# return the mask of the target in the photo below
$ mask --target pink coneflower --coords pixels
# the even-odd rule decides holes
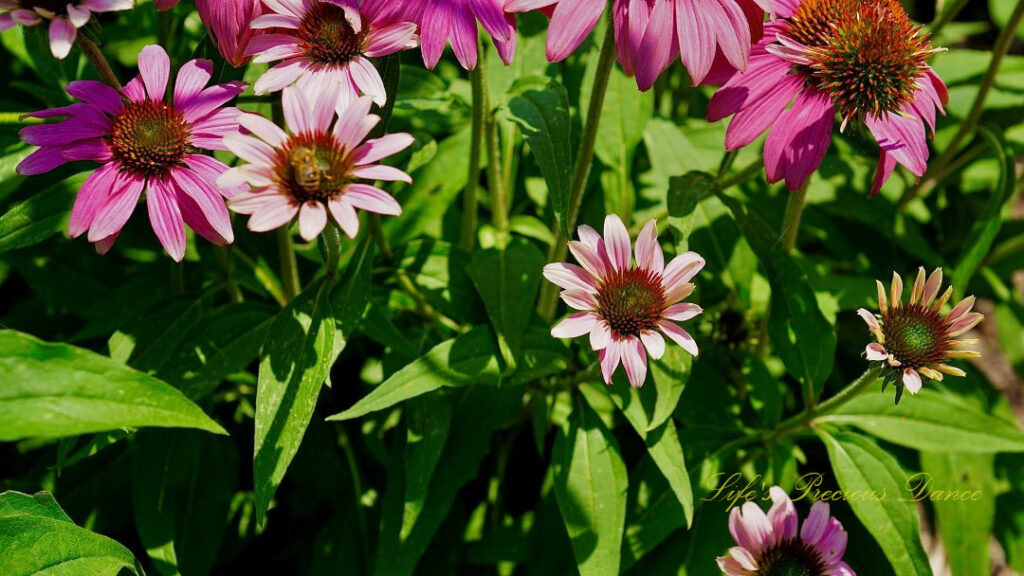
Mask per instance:
[[[437,65],[446,45],[450,42],[457,59],[463,68],[470,70],[476,68],[478,57],[478,39],[477,20],[491,37],[502,60],[507,64],[513,60],[516,46],[516,32],[514,16],[506,14],[502,7],[503,0],[406,0],[396,4],[396,9],[407,19],[419,23],[423,58],[427,66],[432,69]]]
[[[562,288],[561,297],[570,307],[580,311],[570,315],[551,330],[555,338],[572,338],[589,334],[591,347],[599,352],[604,381],[611,385],[613,374],[621,360],[632,387],[641,387],[646,379],[648,353],[656,360],[663,355],[665,348],[662,332],[695,357],[698,353],[697,344],[688,332],[674,322],[689,320],[703,312],[698,305],[682,302],[696,288],[690,281],[704,266],[705,260],[693,251],[678,255],[666,265],[663,252],[658,242],[656,222],[651,220],[637,237],[634,264],[630,236],[618,215],[608,215],[604,222],[604,239],[591,227],[583,225],[578,228],[580,240],[569,242],[569,248],[581,266],[565,263],[548,264],[543,271],[545,278]]]
[[[256,29],[276,29],[274,33],[252,38],[246,53],[253,56],[256,62],[281,62],[259,78],[254,87],[257,94],[276,92],[296,82],[308,92],[311,82],[335,93],[340,101],[349,101],[362,94],[371,96],[377,105],[382,106],[388,101],[382,78],[368,58],[377,58],[415,47],[417,42],[416,24],[389,18],[379,2],[364,2],[362,8],[357,0],[264,0],[270,12],[254,20],[252,26]]]
[[[394,198],[382,190],[357,180],[411,182],[411,178],[399,169],[377,163],[382,159],[402,151],[413,143],[413,137],[407,134],[391,134],[369,141],[363,141],[381,118],[369,113],[372,103],[368,97],[361,97],[348,104],[336,106],[336,98],[326,90],[318,90],[308,94],[298,87],[289,87],[283,91],[283,109],[291,136],[261,115],[241,114],[238,122],[255,136],[230,135],[224,139],[228,148],[248,163],[230,170],[219,179],[221,186],[232,187],[249,184],[253,191],[240,193],[228,203],[233,211],[249,215],[248,228],[259,233],[288,225],[297,215],[301,237],[308,241],[314,239],[327,225],[329,215],[348,236],[353,237],[358,233],[359,223],[356,209],[387,215],[401,215],[401,207]]]
[[[942,270],[937,268],[926,280],[924,268],[920,268],[908,304],[902,304],[903,281],[899,274],[894,273],[888,296],[882,282],[877,282],[880,315],[875,315],[863,308],[857,310],[878,342],[867,345],[866,354],[868,360],[882,363],[885,368],[884,384],[897,383],[896,402],[901,398],[904,387],[914,395],[922,388],[922,377],[939,381],[943,380],[943,373],[956,376],[965,376],[965,371],[947,364],[948,359],[979,357],[978,351],[963,349],[978,343],[976,339],[960,340],[956,339],[970,330],[983,319],[983,314],[971,312],[976,298],[970,296],[961,300],[947,315],[940,312],[952,294],[951,286],[936,300],[942,284]]]
[[[77,30],[88,24],[93,12],[104,12],[126,10],[133,8],[134,0],[0,0],[0,32],[19,24],[26,26],[33,26],[50,20],[49,35],[52,55],[60,60],[66,58],[77,37]]]
[[[925,123],[934,131],[936,110],[942,112],[948,97],[944,84],[926,63],[933,52],[927,35],[910,21],[898,0],[773,0],[775,18],[766,24],[765,37],[754,47],[747,72],[734,75],[712,98],[706,115],[711,122],[735,113],[726,135],[726,149],[734,150],[750,143],[771,126],[764,152],[766,174],[770,183],[785,179],[790,190],[799,190],[820,164],[829,145],[836,113],[841,116],[843,129],[852,122],[863,122],[881,147],[879,164],[872,188],[872,196],[882,187],[898,162],[920,177],[924,173],[929,155]]]
[[[729,550],[729,555],[717,558],[718,567],[728,576],[856,576],[851,567],[842,560],[847,547],[847,534],[838,520],[830,515],[829,503],[821,501],[815,502],[802,526],[799,525],[799,516],[793,503],[785,492],[778,486],[772,486],[769,491],[773,502],[767,516],[755,502],[746,502],[730,512],[729,529],[737,545]]]
[[[31,114],[35,118],[65,117],[57,123],[31,126],[21,129],[22,140],[40,148],[17,166],[20,175],[42,174],[68,162],[86,160],[103,163],[82,185],[72,211],[68,231],[73,238],[86,232],[101,254],[108,251],[135,209],[144,189],[150,222],[163,247],[178,262],[185,256],[185,223],[203,237],[217,244],[231,243],[233,236],[229,216],[215,181],[228,167],[212,157],[195,153],[199,150],[223,150],[223,136],[237,130],[238,109],[222,106],[246,88],[241,82],[205,87],[211,78],[212,66],[207,60],[193,60],[182,66],[177,75],[172,104],[164,101],[171,66],[166,52],[158,46],[146,46],[139,55],[139,75],[120,92],[96,81],[72,81],[66,91],[83,102]],[[227,190],[223,196],[231,196],[236,190]]]
[[[752,39],[751,29],[759,33],[764,11],[768,9],[768,0],[613,0],[613,12],[618,60],[628,75],[635,75],[639,88],[646,91],[677,57],[681,58],[691,76],[694,85],[701,83],[709,73],[718,53],[735,69],[746,69]],[[607,0],[508,0],[505,8],[513,13],[540,9],[552,11],[547,43],[547,59],[553,62],[561,61],[575,51],[594,28],[607,4]]]

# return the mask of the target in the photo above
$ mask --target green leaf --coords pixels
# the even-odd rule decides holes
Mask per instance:
[[[139,537],[158,570],[166,576],[208,574],[215,561],[226,526],[237,473],[238,458],[233,443],[227,439],[185,431],[146,430],[140,433],[135,440],[132,479],[132,506]]]
[[[998,129],[980,126],[979,133],[984,139],[998,160],[999,168],[998,184],[992,188],[991,197],[983,212],[974,222],[953,275],[952,285],[962,291],[966,289],[972,277],[989,253],[1004,221],[1004,213],[1008,208],[1008,202],[1013,197],[1016,183],[1016,163],[1013,152]]]
[[[181,299],[160,305],[157,309],[149,311],[113,334],[108,341],[111,359],[148,373],[159,374],[162,368],[177,347],[186,337],[191,329],[197,325],[212,310],[212,295],[208,294],[196,300]]]
[[[853,425],[886,441],[924,451],[981,453],[1012,452],[1024,452],[1024,436],[1016,424],[985,413],[951,393],[926,388],[895,406],[890,396],[877,393],[860,395],[833,413],[819,418],[818,421]]]
[[[243,370],[256,359],[278,310],[274,307],[257,303],[242,303],[219,307],[205,316],[183,341],[167,364],[163,373],[168,381],[175,384],[186,396],[195,399],[202,398],[214,391],[221,381],[233,373]]]
[[[440,392],[412,399],[406,405],[406,424],[405,463],[406,477],[404,510],[400,536],[402,540],[406,539],[414,526],[426,500],[430,483],[445,446],[451,426],[455,400],[449,395]]]
[[[437,345],[426,354],[403,368],[346,411],[330,416],[327,420],[348,420],[388,408],[407,400],[447,386],[452,387],[473,384],[497,384],[502,376],[491,330],[482,326]]]
[[[909,498],[901,498],[907,476],[894,458],[865,437],[851,433],[839,433],[833,436],[819,427],[816,431],[826,446],[834,473],[840,487],[845,494],[858,496],[848,498],[849,505],[883,550],[896,573],[902,576],[931,576],[932,572],[920,539],[920,528],[917,510]]]
[[[0,218],[0,253],[34,245],[66,229],[67,223],[75,196],[88,175],[83,173],[64,180],[32,196],[12,208]]]
[[[686,384],[690,377],[693,361],[693,357],[679,346],[668,346],[663,357],[650,362],[650,372],[655,394],[653,410],[650,414],[647,430],[652,430],[661,426],[672,416],[684,391]]]
[[[549,202],[555,214],[561,232],[568,239],[571,235],[567,225],[569,194],[573,168],[573,157],[569,97],[566,89],[561,83],[551,82],[542,90],[527,90],[512,98],[509,103],[510,117],[519,127],[531,148],[531,154],[547,184]]]
[[[720,199],[732,212],[741,230],[763,266],[771,286],[771,311],[768,328],[773,345],[789,372],[804,383],[805,391],[813,390],[815,397],[819,395],[833,367],[836,345],[836,333],[819,308],[815,295],[804,273],[786,250],[779,244],[777,236],[763,219],[732,198],[720,194]]]
[[[921,452],[922,475],[908,479],[908,485],[927,489],[927,496],[923,491],[914,494],[914,498],[930,498],[937,517],[939,529],[953,575],[991,574],[989,543],[996,511],[994,469],[994,454],[969,454],[950,452]],[[961,495],[952,496],[955,491]]]
[[[0,382],[5,383],[0,389],[0,441],[12,441],[31,437],[56,438],[118,429],[146,427],[193,428],[226,435],[222,428],[177,390],[163,382],[87,350],[59,343],[46,343],[26,334],[3,329],[0,333]]]
[[[297,451],[316,405],[319,392],[329,373],[334,333],[328,286],[321,280],[311,285],[292,301],[276,318],[268,333],[259,368],[255,421],[254,468],[254,496],[258,522],[262,524],[272,497]]]
[[[545,257],[536,246],[526,240],[514,239],[503,249],[489,249],[476,252],[467,270],[484,303],[491,321],[498,335],[503,358],[514,363],[521,346],[523,334],[530,322],[534,302],[540,285],[541,271],[545,262]]]
[[[332,365],[343,351],[349,339],[355,331],[366,310],[372,285],[372,268],[374,260],[374,246],[370,241],[371,236],[367,236],[348,263],[345,275],[331,291],[331,307],[334,317],[334,329],[333,350],[331,358]]]
[[[622,542],[624,530],[628,484],[627,472],[616,440],[587,403],[577,402],[569,420],[568,428],[558,435],[553,450],[554,488],[558,504],[570,538],[581,576],[614,576],[619,574]]]
[[[126,569],[137,575],[144,573],[129,550],[115,541],[75,525],[49,493],[40,493],[33,496],[16,492],[5,492],[0,495],[0,568],[0,574],[7,576],[45,575],[50,576],[116,576]]]

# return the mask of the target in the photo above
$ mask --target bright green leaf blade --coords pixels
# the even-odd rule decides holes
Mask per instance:
[[[543,175],[548,189],[548,199],[557,219],[560,231],[567,239],[571,236],[567,222],[569,191],[573,167],[573,153],[571,135],[571,118],[568,92],[563,85],[553,82],[542,90],[527,90],[513,97],[509,103],[511,119],[518,125],[531,149],[531,156]]]
[[[932,572],[921,542],[918,514],[913,502],[899,497],[904,494],[906,475],[894,458],[865,437],[851,433],[839,433],[833,436],[820,427],[817,432],[826,446],[835,476],[842,491],[847,494],[872,495],[877,497],[848,498],[849,504],[867,530],[872,534],[890,561],[896,573],[902,576],[931,576]]]
[[[500,380],[501,372],[492,333],[488,327],[478,327],[466,333],[437,345],[426,354],[403,368],[346,411],[332,416],[327,420],[348,420],[391,407],[404,401],[446,386],[459,386],[471,384],[497,384]]]
[[[26,200],[10,209],[7,213],[0,217],[0,253],[36,244],[66,229],[67,223],[75,196],[88,174],[79,174],[58,183],[30,197]]]
[[[406,438],[404,459],[406,474],[404,513],[399,538],[405,540],[416,523],[428,495],[428,488],[444,449],[452,422],[455,399],[450,395],[439,392],[414,398],[406,403]]]
[[[969,454],[950,452],[921,452],[922,475],[908,479],[908,485],[912,487],[926,487],[937,516],[939,530],[953,574],[991,574],[989,541],[995,515],[994,454]],[[929,497],[922,491],[914,491],[913,498],[922,500]],[[958,492],[964,496],[953,496],[951,492]]]
[[[116,576],[126,569],[135,574],[142,574],[142,570],[129,550],[114,540],[75,525],[50,495],[43,493],[32,496],[15,492],[5,492],[0,495],[0,557],[0,574],[7,576],[28,576],[45,574],[49,576]]]
[[[540,283],[545,257],[533,243],[514,238],[504,250],[493,249],[476,252],[467,270],[485,304],[491,321],[502,340],[511,348],[504,357],[514,360],[521,347],[523,334],[530,322],[533,306]]]
[[[135,440],[132,476],[132,507],[139,537],[158,570],[166,576],[208,574],[215,561],[227,523],[230,505],[236,484],[238,458],[233,443],[228,439],[187,431],[147,430],[139,433]]]
[[[836,335],[832,326],[819,309],[815,295],[804,273],[793,259],[779,244],[777,236],[763,219],[732,198],[720,196],[721,200],[732,212],[741,230],[763,266],[771,285],[771,311],[768,328],[772,343],[789,372],[804,382],[805,391],[810,387],[816,396],[820,394],[825,381],[831,373],[835,357]]]
[[[311,285],[297,297],[278,315],[268,333],[260,364],[256,404],[254,458],[254,496],[258,521],[262,523],[271,500],[297,451],[314,410],[320,390],[328,375],[333,347],[334,329],[327,285],[321,281]]]
[[[558,434],[553,450],[554,486],[557,501],[571,541],[581,576],[614,576],[619,574],[622,541],[624,530],[628,481],[626,469],[616,440],[586,402],[577,402],[570,418],[568,430]]]
[[[887,441],[923,451],[983,453],[1024,451],[1024,436],[1016,424],[985,413],[948,392],[935,391],[925,388],[915,395],[904,399],[898,406],[893,404],[890,396],[874,393],[862,394],[835,412],[819,419],[819,421],[852,425]]]
[[[1005,211],[1009,200],[1013,197],[1016,184],[1016,161],[1012,150],[1007,144],[1003,135],[995,130],[981,125],[979,132],[997,158],[999,167],[998,184],[992,188],[991,197],[980,217],[976,219],[966,241],[952,278],[952,286],[961,291],[966,290],[971,279],[988,254],[1003,225]]]
[[[682,395],[691,373],[693,357],[679,346],[668,346],[663,357],[650,362],[650,369],[653,386],[656,392],[653,410],[648,425],[648,430],[652,430],[661,426],[672,416]]]
[[[0,331],[0,381],[5,383],[0,389],[0,441],[11,441],[33,437],[56,438],[118,429],[148,427],[193,428],[226,435],[223,428],[177,390],[161,381],[126,367],[90,351],[60,343],[46,343],[26,334],[10,330]]]

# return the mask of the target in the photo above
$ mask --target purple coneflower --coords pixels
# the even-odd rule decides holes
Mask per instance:
[[[648,90],[658,77],[679,56],[690,74],[694,85],[701,83],[710,72],[718,54],[734,69],[746,69],[752,39],[751,28],[759,33],[764,11],[768,9],[768,0],[616,0],[612,3],[618,59],[628,75],[635,75],[640,90]],[[551,14],[547,45],[547,58],[553,62],[561,61],[577,49],[594,28],[609,0],[507,0],[505,8],[513,13],[541,9]]]
[[[406,0],[395,5],[395,10],[406,18],[419,24],[423,58],[428,68],[433,69],[440,59],[446,45],[450,42],[457,59],[463,68],[470,70],[476,68],[478,57],[478,37],[477,20],[491,37],[502,60],[507,64],[513,60],[516,44],[516,32],[514,16],[505,12],[502,7],[503,0]]]
[[[231,243],[233,234],[222,194],[228,197],[238,190],[218,191],[215,182],[228,166],[197,150],[223,150],[223,136],[237,130],[237,108],[222,106],[244,90],[245,85],[237,82],[207,87],[213,66],[206,60],[193,60],[182,66],[177,75],[172,104],[164,101],[171,66],[166,52],[158,46],[146,46],[139,55],[139,75],[120,92],[96,81],[79,81],[68,84],[67,92],[83,102],[30,114],[37,118],[64,117],[60,122],[24,127],[20,135],[26,143],[41,147],[17,166],[20,175],[34,175],[47,172],[69,162],[87,160],[103,164],[84,182],[74,203],[68,230],[73,238],[85,233],[101,254],[108,251],[133,213],[144,189],[150,222],[164,249],[178,262],[185,256],[185,223],[203,237],[217,244]]]
[[[921,27],[913,24],[897,0],[773,0],[774,19],[765,24],[765,37],[754,46],[747,71],[735,74],[711,99],[706,116],[712,122],[734,114],[726,135],[726,149],[735,150],[752,142],[772,126],[765,143],[764,156],[767,179],[772,183],[784,179],[791,190],[799,190],[821,163],[830,143],[836,112],[841,117],[843,130],[849,123],[863,122],[880,146],[880,158],[872,189],[874,195],[887,180],[898,162],[919,177],[925,173],[929,154],[925,124],[934,131],[936,111],[942,112],[948,96],[943,82],[926,63],[935,51]]]
[[[866,346],[867,360],[883,363],[885,369],[885,384],[895,382],[897,386],[897,403],[904,387],[914,395],[922,388],[922,377],[938,381],[943,380],[943,374],[965,377],[965,371],[947,364],[948,359],[979,357],[978,351],[964,349],[979,342],[975,339],[958,340],[984,318],[982,314],[971,311],[975,302],[974,296],[965,297],[946,315],[941,310],[952,294],[951,286],[938,298],[942,280],[942,269],[936,269],[926,278],[923,266],[918,272],[908,304],[902,304],[903,280],[899,274],[894,273],[888,296],[882,283],[877,281],[879,316],[861,307],[858,311],[877,341]]]
[[[377,58],[415,47],[417,43],[415,23],[391,18],[380,1],[366,1],[361,5],[355,0],[264,0],[270,11],[254,20],[252,26],[257,29],[274,29],[274,33],[266,34],[252,39],[246,51],[257,62],[281,62],[259,77],[254,88],[257,94],[276,92],[296,82],[308,92],[312,84],[335,93],[340,102],[348,102],[360,95],[369,95],[377,105],[382,106],[388,101],[382,78],[368,58]]]
[[[729,521],[729,529],[737,545],[729,550],[728,555],[717,559],[720,570],[728,576],[856,576],[851,567],[842,560],[847,546],[847,534],[838,520],[830,515],[829,503],[821,501],[815,502],[802,526],[799,525],[799,516],[793,503],[785,492],[777,485],[769,489],[773,504],[766,515],[756,503],[747,502],[731,511]]]
[[[615,214],[605,218],[603,239],[592,227],[581,225],[578,229],[580,240],[569,242],[569,248],[581,266],[565,263],[548,264],[543,271],[545,278],[562,288],[561,297],[570,307],[580,311],[570,315],[551,330],[555,338],[572,338],[589,334],[591,347],[599,352],[604,381],[611,385],[613,374],[621,360],[632,387],[641,387],[646,379],[648,354],[656,360],[663,355],[665,348],[663,333],[695,357],[698,353],[697,344],[688,332],[674,322],[692,319],[703,311],[699,306],[681,301],[690,295],[695,287],[690,281],[704,266],[705,260],[693,251],[678,255],[666,265],[657,237],[656,223],[652,220],[643,228],[636,241],[635,264],[629,235],[621,219]]]
[[[368,97],[361,97],[348,104],[337,104],[335,96],[326,90],[318,90],[308,94],[298,87],[289,87],[283,91],[283,109],[290,135],[264,117],[253,114],[241,114],[238,122],[254,136],[230,135],[224,140],[230,150],[248,163],[229,170],[220,179],[221,186],[232,187],[248,185],[253,189],[234,196],[228,204],[233,211],[249,215],[248,228],[259,233],[287,225],[297,217],[301,236],[310,242],[327,226],[328,214],[349,237],[358,234],[359,222],[356,209],[387,215],[401,215],[401,207],[393,197],[376,187],[358,180],[411,182],[411,178],[399,169],[377,163],[382,159],[402,151],[413,143],[413,137],[407,134],[390,134],[374,140],[363,141],[381,118],[369,113],[372,103]]]
[[[34,26],[50,20],[49,34],[51,53],[58,59],[66,59],[77,36],[77,30],[88,23],[93,13],[126,10],[131,9],[134,5],[134,0],[0,0],[0,32],[19,24],[26,26]]]

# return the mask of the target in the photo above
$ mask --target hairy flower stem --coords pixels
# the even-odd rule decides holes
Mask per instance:
[[[944,151],[932,162],[918,185],[908,188],[899,202],[898,209],[902,211],[914,200],[935,187],[944,168],[952,162],[958,153],[960,146],[968,136],[973,133],[984,110],[984,105],[989,93],[993,87],[999,70],[1004,59],[1014,40],[1016,31],[1024,18],[1024,0],[1018,0],[1011,17],[997,39],[993,51],[989,67],[980,85],[978,93],[966,118]]]
[[[477,216],[478,208],[477,191],[480,174],[480,159],[486,122],[485,115],[487,106],[486,99],[486,55],[482,49],[476,66],[470,73],[472,92],[471,139],[470,148],[470,162],[468,178],[463,194],[462,218],[460,238],[460,245],[464,250],[471,251],[474,247],[476,239]]]
[[[320,239],[320,246],[324,258],[325,274],[328,279],[332,280],[337,277],[338,269],[341,257],[342,245],[342,240],[341,231],[333,222],[329,222],[321,234]]]
[[[77,42],[103,81],[107,84],[119,91],[123,88],[110,66],[98,45],[85,35],[81,33],[77,35]]]
[[[772,438],[777,439],[807,426],[816,418],[833,412],[850,401],[876,382],[881,374],[882,368],[874,364],[856,380],[838,393],[815,407],[810,408],[780,423],[772,433]]]
[[[592,168],[599,126],[610,77],[615,60],[615,49],[614,26],[608,22],[600,53],[590,99],[587,117],[582,140],[577,155],[570,187],[567,220],[567,229],[574,230],[581,207],[587,182]],[[547,321],[553,318],[557,304],[558,287],[552,283],[545,283],[538,306],[538,311]],[[556,241],[548,255],[548,262],[560,262],[565,260],[568,251],[567,240],[559,233],[556,225],[555,231]]]
[[[294,249],[291,230],[289,226],[285,226],[277,230],[277,240],[280,263],[281,277],[282,285],[286,301],[289,302],[297,296],[301,291],[301,285],[298,272],[297,260]]]
[[[806,196],[810,181],[809,181],[797,191],[791,192],[787,200],[784,219],[781,231],[781,242],[783,246],[787,251],[792,252],[795,248],[802,217],[806,204]]]
[[[233,273],[232,250],[230,245],[226,246],[220,246],[214,245],[214,252],[224,275],[223,280],[225,290],[229,298],[232,303],[240,303],[244,301],[243,295],[238,285],[233,278]]]
[[[936,17],[929,26],[929,33],[933,38],[937,37],[940,31],[948,24],[953,21],[962,9],[967,5],[969,0],[953,0],[949,7],[943,7],[937,11]]]

